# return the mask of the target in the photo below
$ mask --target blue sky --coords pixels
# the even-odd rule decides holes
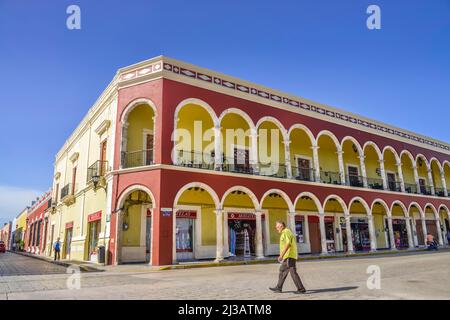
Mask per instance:
[[[114,75],[118,68],[162,54],[376,119],[442,140],[450,142],[449,118],[450,84],[450,0],[392,1],[377,0],[251,1],[210,1],[128,1],[0,0],[0,105],[2,116],[0,131],[0,222],[13,217],[36,196],[48,189],[52,180],[54,156],[61,146]],[[366,9],[372,3],[381,7],[382,29],[371,31],[366,28]],[[71,3],[81,7],[81,30],[67,30],[66,25],[66,9]]]

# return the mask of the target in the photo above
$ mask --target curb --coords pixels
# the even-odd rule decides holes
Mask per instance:
[[[8,251],[8,252],[32,258],[50,263],[62,266],[67,268],[70,267],[77,267],[83,272],[101,272],[105,270],[95,268],[95,267],[83,265],[61,261],[55,261],[46,257],[44,257],[37,255],[31,254],[26,252],[14,251]]]
[[[196,264],[176,265],[164,266],[159,268],[158,271],[173,270],[185,269],[204,268],[212,267],[233,266],[246,265],[267,264],[278,263],[277,259],[272,259],[257,260],[241,261],[233,261],[200,263]],[[328,255],[309,257],[301,257],[296,261],[309,261],[331,259],[349,258],[356,257],[365,257],[385,255],[401,255],[413,253],[424,252],[429,251],[425,248],[422,249],[406,250],[397,251],[399,250],[382,252],[364,253],[345,254],[337,256],[332,255]],[[443,248],[439,251],[449,251],[448,248]]]

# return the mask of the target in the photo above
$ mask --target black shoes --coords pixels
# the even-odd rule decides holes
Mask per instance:
[[[294,293],[297,294],[305,294],[306,293],[306,289],[304,287],[303,289],[295,291]]]
[[[270,287],[269,289],[274,292],[277,293],[281,293],[282,291],[283,290],[277,287]]]

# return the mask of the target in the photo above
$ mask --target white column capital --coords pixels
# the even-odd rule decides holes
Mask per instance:
[[[263,213],[261,210],[257,210],[254,212],[255,216],[256,216],[259,217],[257,216],[261,217]]]
[[[282,140],[283,144],[288,145],[291,143],[291,140],[283,140],[283,142]]]
[[[312,145],[310,148],[313,150],[318,150],[320,147],[317,145]]]
[[[344,153],[345,152],[341,149],[340,149],[335,152],[335,153],[339,155],[343,155]]]
[[[359,155],[358,158],[363,161],[365,160],[366,156],[364,155]]]

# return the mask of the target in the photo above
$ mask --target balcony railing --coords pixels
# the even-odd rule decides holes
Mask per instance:
[[[444,188],[440,188],[436,187],[434,188],[435,190],[435,194],[436,196],[445,197],[445,195]]]
[[[66,185],[61,189],[61,199],[63,199],[69,195],[73,195],[73,188],[71,183],[70,183]]]
[[[407,193],[416,194],[418,193],[417,186],[416,184],[405,183],[404,185],[405,187],[405,192]]]
[[[383,181],[382,179],[374,178],[367,178],[368,187],[372,189],[383,190]]]
[[[294,179],[304,181],[309,181],[314,182],[315,180],[315,171],[313,168],[305,167],[292,167],[292,174]]]
[[[352,175],[347,175],[346,178],[346,185],[356,187],[364,187],[363,178],[362,176]]]
[[[339,172],[325,171],[321,171],[320,174],[320,182],[328,184],[334,184],[338,185],[341,184],[341,179],[340,174]]]
[[[432,195],[431,188],[430,186],[425,186],[421,185],[420,188],[420,193],[424,195]]]
[[[95,175],[96,176],[102,177],[107,173],[108,169],[108,162],[106,161],[102,161],[98,160],[87,169],[87,183],[89,183]]]
[[[387,186],[388,186],[388,190],[396,192],[401,192],[401,183],[396,181],[388,181]]]
[[[123,169],[144,166],[148,166],[153,164],[153,149],[145,149],[147,150],[142,150],[130,152],[122,152],[121,164]]]
[[[247,159],[240,163],[233,158],[222,157],[222,162],[221,166],[216,166],[215,161],[214,154],[181,150],[177,152],[177,158],[176,165],[181,166],[209,170],[219,170],[227,172],[282,178],[288,178],[288,171],[285,164],[273,163],[266,164],[258,163],[258,166],[249,163]],[[341,184],[341,176],[339,172],[327,171],[320,171],[320,181],[316,181],[314,168],[291,166],[292,178],[296,180],[316,182],[339,185]],[[139,152],[123,153],[122,158],[122,162],[123,168],[133,167],[153,164],[152,158],[148,157],[150,150],[144,150]],[[418,193],[416,184],[405,183],[405,192],[414,194],[419,193],[428,195],[432,195],[430,186],[422,186]],[[346,185],[356,187],[364,187],[364,180],[362,176],[350,175],[346,175]],[[367,178],[367,187],[371,189],[383,190],[383,180],[376,178]],[[401,192],[401,183],[397,181],[390,181],[387,186],[389,191]],[[435,191],[438,196],[445,196],[443,188],[436,188]],[[99,164],[95,164],[98,169]]]

